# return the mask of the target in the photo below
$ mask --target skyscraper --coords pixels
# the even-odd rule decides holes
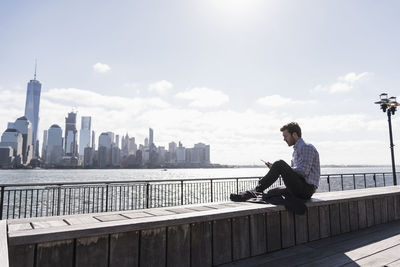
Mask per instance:
[[[8,128],[11,129],[15,129],[22,134],[23,141],[22,152],[22,164],[26,165],[29,164],[33,156],[32,135],[32,123],[24,116],[19,118],[13,123],[11,122],[8,123]]]
[[[26,102],[25,109],[25,116],[32,124],[32,141],[33,149],[33,155],[38,158],[39,153],[39,149],[37,141],[37,135],[39,120],[40,94],[41,96],[41,84],[36,78],[36,62],[35,67],[34,79],[29,82],[27,86]]]
[[[151,148],[154,143],[154,138],[153,140],[154,134],[154,132],[152,128],[149,128],[149,145]]]
[[[65,124],[66,122],[65,131],[65,153],[67,156],[76,157],[77,155],[77,144],[76,135],[77,131],[76,126],[76,117],[77,113],[73,112],[68,113],[68,117],[65,118]]]
[[[46,154],[46,164],[50,165],[56,165],[60,163],[61,162],[63,153],[62,144],[63,139],[62,138],[62,130],[58,125],[54,124],[49,128],[48,133],[47,141]]]
[[[79,157],[82,161],[83,159],[84,154],[84,150],[86,147],[90,147],[91,135],[91,117],[89,116],[82,116],[81,119],[81,127],[79,137]]]

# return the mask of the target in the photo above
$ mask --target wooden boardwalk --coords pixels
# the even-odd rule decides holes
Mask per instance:
[[[333,266],[400,266],[400,221],[378,225],[366,229],[316,241],[268,254],[250,258],[222,266],[252,267],[253,266],[325,266],[323,267]]]
[[[49,266],[67,267],[94,266],[98,267],[149,266],[224,266],[299,266],[339,266],[343,265],[362,266],[400,266],[400,186],[341,191],[315,194],[312,199],[306,203],[307,211],[305,215],[298,215],[288,211],[282,206],[244,202],[232,202],[210,203],[161,208],[75,215],[19,219],[0,221],[0,242],[0,256],[9,254],[9,267],[45,267]],[[0,266],[7,266],[8,262],[0,262]]]

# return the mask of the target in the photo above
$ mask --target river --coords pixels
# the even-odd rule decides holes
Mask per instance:
[[[5,184],[14,183],[18,184],[41,183],[65,182],[100,181],[124,181],[147,180],[162,180],[185,179],[208,178],[254,177],[260,177],[266,174],[268,170],[266,167],[258,167],[256,168],[211,168],[189,169],[43,169],[21,170],[0,170],[0,184]],[[386,172],[390,173],[392,170],[390,166],[386,167],[376,167],[368,166],[366,167],[325,167],[321,168],[321,174],[338,174],[361,173],[379,173]]]

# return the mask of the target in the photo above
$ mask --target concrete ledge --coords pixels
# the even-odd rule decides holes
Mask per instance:
[[[8,241],[10,260],[10,266],[22,266],[21,259],[27,260],[26,266],[49,266],[62,262],[71,262],[65,258],[71,257],[74,261],[64,266],[92,265],[101,266],[113,266],[113,263],[128,262],[134,266],[147,264],[179,266],[218,265],[311,241],[400,219],[400,186],[385,187],[322,193],[315,194],[312,200],[307,202],[308,212],[300,216],[287,211],[283,206],[267,205],[263,204],[226,202],[151,209],[90,214],[8,220]],[[55,253],[60,257],[44,258],[47,253],[51,255]],[[123,249],[130,248],[128,252]]]

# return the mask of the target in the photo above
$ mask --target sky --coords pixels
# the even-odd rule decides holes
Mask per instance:
[[[277,0],[128,0],[106,1],[102,0],[34,1],[2,0],[0,6],[0,134],[7,129],[7,122],[14,121],[24,113],[27,82],[33,78],[37,58],[37,78],[42,84],[38,134],[40,142],[44,131],[55,123],[65,130],[65,116],[73,110],[78,112],[78,132],[81,116],[92,116],[92,127],[97,136],[107,131],[136,138],[136,143],[143,144],[150,127],[154,129],[154,141],[157,146],[167,146],[172,140],[188,148],[199,142],[211,145],[211,163],[230,164],[262,164],[261,159],[272,162],[279,159],[290,161],[293,149],[284,142],[279,127],[294,120],[301,125],[304,140],[314,145],[319,152],[321,164],[391,164],[387,116],[374,103],[384,91],[390,96],[400,97],[400,33],[400,1],[338,0],[303,0],[299,1]],[[400,112],[392,117],[394,144],[400,144]],[[396,164],[400,159],[400,152],[398,148],[395,152]]]

